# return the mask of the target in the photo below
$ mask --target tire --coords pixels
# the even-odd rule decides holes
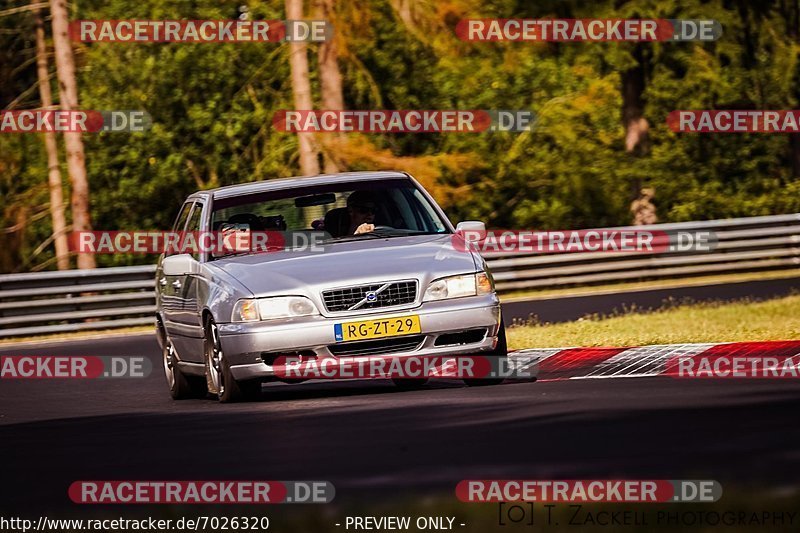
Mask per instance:
[[[405,390],[414,390],[422,388],[426,386],[428,382],[428,378],[411,378],[407,379],[401,378],[392,378],[393,383],[398,389]]]
[[[177,356],[173,345],[170,339],[166,335],[162,335],[162,361],[166,379],[170,394],[173,399],[178,400],[190,398],[202,398],[206,393],[206,384],[199,377],[185,375],[177,364]]]
[[[498,343],[493,351],[483,354],[478,354],[498,360],[498,364],[497,369],[502,367],[507,359],[508,347],[507,348],[506,329],[503,321],[501,318],[500,329],[498,335]],[[484,386],[497,385],[503,382],[505,378],[501,377],[495,378],[472,378],[464,379],[464,383],[468,386]]]
[[[225,382],[227,387],[228,395],[219,396],[219,400],[223,403],[228,403],[242,401],[256,401],[261,398],[261,386],[262,384],[260,380],[254,380],[238,381],[234,379],[227,360],[223,358],[222,364]]]
[[[228,403],[259,399],[261,392],[261,384],[260,380],[246,381],[238,381],[234,379],[229,363],[223,353],[217,327],[213,319],[209,318],[206,323],[205,331],[206,335],[204,344],[205,348],[206,381],[208,392],[222,403]]]

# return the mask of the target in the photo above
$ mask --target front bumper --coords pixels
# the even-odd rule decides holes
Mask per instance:
[[[334,325],[346,322],[373,319],[389,319],[400,316],[419,315],[423,339],[419,345],[410,350],[390,352],[392,357],[476,354],[495,349],[501,318],[499,301],[495,294],[424,303],[417,308],[387,311],[348,317],[326,317],[320,316],[259,322],[218,324],[222,348],[235,380],[270,378],[275,375],[271,366],[265,362],[264,354],[311,352],[317,357],[335,357],[328,346],[345,344],[335,342]],[[436,345],[439,335],[473,330],[484,327],[487,333],[479,340],[465,344]]]

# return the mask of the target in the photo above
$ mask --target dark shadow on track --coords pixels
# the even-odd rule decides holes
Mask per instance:
[[[0,448],[5,458],[0,500],[23,506],[70,506],[65,493],[71,482],[82,479],[325,479],[337,485],[337,500],[348,501],[406,490],[450,492],[461,479],[512,478],[624,478],[732,480],[772,488],[796,485],[800,474],[800,427],[792,423],[800,407],[800,384],[757,381],[695,381],[660,378],[639,378],[520,384],[476,389],[452,388],[392,394],[364,394],[333,396],[317,391],[302,400],[219,406],[186,411],[75,418],[0,426]]]

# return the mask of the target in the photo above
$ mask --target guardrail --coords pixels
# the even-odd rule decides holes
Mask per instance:
[[[591,252],[544,254],[487,253],[486,257],[500,292],[584,284],[608,283],[666,278],[675,279],[715,274],[783,269],[800,266],[800,213],[796,214],[654,225],[645,228],[670,233],[685,231],[714,231],[719,245],[710,252],[661,252],[657,253]],[[144,266],[0,275],[0,337],[8,337],[112,328],[153,324],[155,305],[154,277],[155,265]],[[639,229],[643,228],[622,227],[605,229]]]
[[[564,286],[568,285],[625,282],[663,278],[676,278],[788,268],[800,266],[800,213],[796,214],[753,217],[695,222],[676,223],[634,227],[603,228],[607,230],[642,229],[661,231],[673,236],[679,232],[713,231],[718,245],[711,251],[677,252],[590,252],[543,254],[490,253],[485,256],[494,276],[498,291],[503,292]]]
[[[154,265],[141,266],[0,275],[0,337],[7,337],[133,326],[152,324],[155,310]]]

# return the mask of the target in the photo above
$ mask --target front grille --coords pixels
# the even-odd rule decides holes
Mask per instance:
[[[407,351],[412,351],[420,347],[425,338],[424,334],[388,339],[361,341],[356,341],[329,345],[328,348],[333,355],[340,356],[373,355],[379,355]]]
[[[327,311],[334,312],[392,307],[411,303],[415,301],[417,292],[417,280],[410,281],[386,282],[323,291],[322,296]],[[374,301],[364,301],[370,291],[376,293]]]

